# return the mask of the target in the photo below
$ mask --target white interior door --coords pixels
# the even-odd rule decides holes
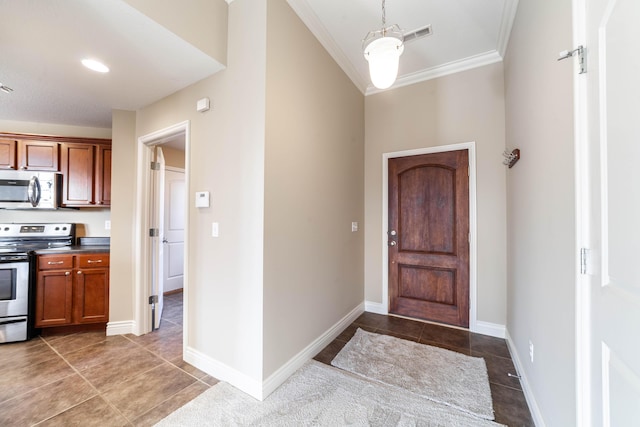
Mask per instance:
[[[164,235],[164,269],[163,276],[164,280],[163,291],[168,292],[183,288],[184,262],[184,238],[185,216],[185,180],[184,171],[170,168],[166,168],[165,172]]]
[[[583,229],[585,246],[591,250],[589,266],[584,282],[588,289],[588,296],[584,299],[586,332],[582,350],[588,352],[583,382],[588,389],[583,403],[585,423],[596,426],[625,426],[638,425],[640,418],[640,271],[637,266],[640,249],[640,61],[635,48],[640,40],[640,0],[584,0],[586,21],[587,74],[580,78],[586,79],[586,105],[587,141],[581,179],[586,184],[583,205],[587,227]]]
[[[157,296],[157,301],[152,312],[153,329],[159,329],[163,306],[164,244],[162,243],[164,238],[163,234],[164,230],[164,202],[165,162],[161,146],[155,146],[155,169],[152,170],[153,203],[151,227],[158,230],[159,234],[152,238],[152,295]]]

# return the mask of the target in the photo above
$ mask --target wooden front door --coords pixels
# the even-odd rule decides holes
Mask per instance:
[[[388,164],[389,200],[389,226],[388,230],[389,258],[389,311],[395,314],[465,327],[469,326],[469,172],[468,150],[453,151],[390,159]]]

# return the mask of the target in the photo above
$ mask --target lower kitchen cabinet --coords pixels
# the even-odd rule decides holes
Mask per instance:
[[[108,322],[109,304],[109,253],[94,253],[90,254],[70,254],[38,255],[36,291],[35,322],[35,327],[67,326],[94,323],[104,323]]]

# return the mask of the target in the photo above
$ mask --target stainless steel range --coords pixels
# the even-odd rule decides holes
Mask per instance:
[[[14,223],[8,224],[0,223],[0,343],[29,340],[34,334],[33,304],[35,289],[35,259],[34,250],[71,246],[75,239],[75,224],[67,223],[58,223],[22,224]]]

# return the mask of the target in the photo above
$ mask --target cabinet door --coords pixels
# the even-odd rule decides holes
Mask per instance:
[[[17,149],[17,140],[5,139],[0,139],[0,169],[4,169],[15,170],[17,163],[16,153]]]
[[[61,167],[63,175],[63,205],[68,206],[84,206],[95,204],[94,193],[94,158],[95,146],[91,144],[72,144],[62,143]]]
[[[24,170],[55,171],[59,171],[59,146],[58,142],[46,141],[20,140],[18,143],[18,165],[19,169]]]
[[[70,270],[45,270],[39,272],[37,276],[36,293],[35,322],[35,327],[58,326],[71,324],[72,320],[72,306],[73,278]]]
[[[99,145],[97,146],[96,179],[95,178],[96,187],[95,191],[96,197],[96,204],[99,205],[109,206],[111,198],[111,165],[112,151],[111,146]]]
[[[96,268],[94,269],[80,269],[75,272],[75,285],[74,292],[75,296],[74,307],[74,323],[93,323],[108,322],[109,308],[109,268]]]

